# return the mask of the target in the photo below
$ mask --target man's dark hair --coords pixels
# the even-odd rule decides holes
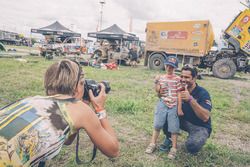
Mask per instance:
[[[186,70],[184,71],[190,71],[193,78],[196,77],[197,77],[198,73],[197,69],[196,68],[189,65],[184,65],[186,66],[182,66],[184,67],[180,70],[182,71]]]

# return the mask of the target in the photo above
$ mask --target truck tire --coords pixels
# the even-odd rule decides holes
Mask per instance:
[[[237,67],[236,69],[236,67],[235,63],[231,60],[227,58],[223,58],[225,59],[220,59],[216,61],[213,65],[212,70],[214,76],[218,78],[225,79],[231,78],[235,75]]]
[[[163,55],[159,53],[154,53],[156,54],[151,55],[149,59],[149,68],[155,70],[163,70],[164,68],[164,59]]]

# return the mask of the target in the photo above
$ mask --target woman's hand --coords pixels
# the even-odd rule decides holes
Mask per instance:
[[[89,90],[89,93],[90,101],[92,104],[92,105],[96,112],[97,112],[101,111],[105,109],[105,103],[107,95],[106,95],[105,91],[105,87],[103,83],[100,83],[101,89],[99,94],[96,98],[93,94],[92,90]]]

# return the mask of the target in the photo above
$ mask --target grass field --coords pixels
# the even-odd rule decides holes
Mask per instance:
[[[104,156],[99,152],[93,163],[86,166],[94,167],[98,166],[111,167],[141,167],[186,166],[198,166],[200,167],[207,166],[211,167],[216,166],[250,166],[250,74],[237,74],[237,77],[229,80],[223,80],[208,76],[197,82],[211,93],[213,106],[212,117],[213,133],[202,150],[198,155],[192,156],[185,151],[181,146],[176,160],[171,161],[167,159],[167,154],[157,151],[151,155],[146,155],[144,151],[149,142],[153,128],[152,129],[154,107],[157,100],[153,87],[153,79],[155,75],[163,72],[149,70],[142,66],[136,68],[126,67],[122,67],[118,70],[111,71],[107,70],[102,70],[89,67],[83,67],[86,73],[86,77],[94,79],[98,81],[107,80],[111,83],[112,90],[108,96],[106,107],[108,113],[108,117],[118,136],[120,144],[120,156],[114,159],[110,159]],[[44,96],[43,81],[43,76],[46,69],[54,61],[47,61],[40,57],[26,57],[27,62],[22,62],[11,59],[0,59],[0,107],[18,99],[39,94]],[[57,157],[48,163],[47,166],[68,167],[77,166],[75,162],[75,142],[70,146],[65,146]],[[80,157],[86,160],[90,159],[92,146],[86,134],[82,130],[80,142],[81,142]],[[180,136],[178,142],[180,146],[184,143],[187,134],[183,132]],[[163,139],[163,135],[160,135],[159,144]]]

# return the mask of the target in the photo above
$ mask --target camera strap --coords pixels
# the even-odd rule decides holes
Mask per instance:
[[[79,159],[78,150],[79,152],[79,130],[77,133],[76,149],[76,163],[79,165],[83,164],[87,164],[91,162],[95,159],[97,151],[97,149],[95,145],[94,144],[92,155],[92,157],[90,161],[83,161]]]

